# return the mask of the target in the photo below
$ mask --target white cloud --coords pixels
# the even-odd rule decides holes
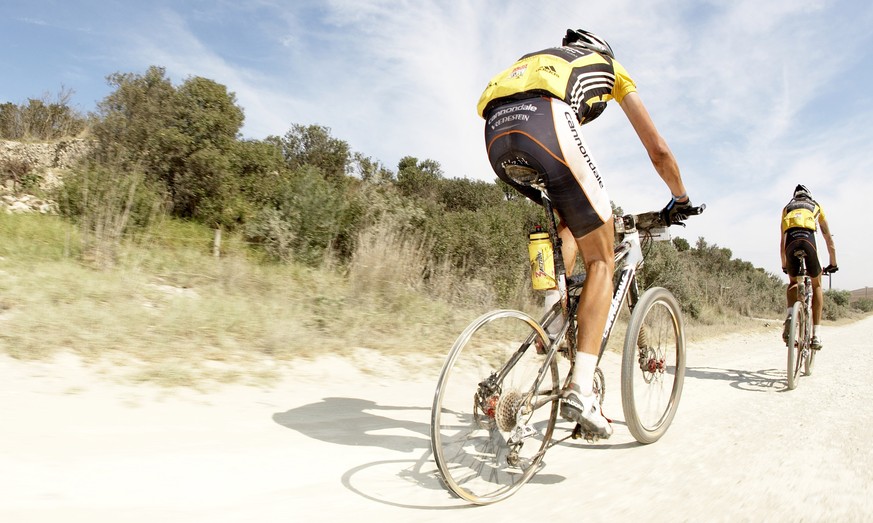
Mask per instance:
[[[173,11],[137,4],[138,12],[118,16],[116,40],[104,43],[113,50],[113,67],[99,72],[100,77],[116,70],[141,72],[149,65],[165,66],[175,82],[196,74],[213,79],[234,91],[246,115],[245,135],[256,139],[286,132],[292,123],[325,125],[354,148],[393,167],[404,154],[440,161],[447,175],[493,180],[482,142],[482,121],[475,113],[476,100],[488,79],[523,53],[558,43],[566,27],[585,27],[606,36],[636,81],[657,126],[675,152],[692,196],[710,208],[677,234],[695,242],[698,236],[732,250],[737,257],[778,272],[778,214],[793,186],[801,181],[815,187],[836,232],[841,269],[834,283],[849,289],[869,284],[863,262],[873,256],[873,242],[854,241],[853,233],[870,193],[868,149],[873,103],[866,87],[873,78],[873,5],[855,0],[739,0],[733,3],[678,0],[587,2],[501,0],[306,0],[293,2],[263,1],[216,4],[210,12],[187,13],[181,5]],[[615,105],[584,131],[605,176],[611,196],[626,210],[644,210],[663,204],[668,194],[619,108]],[[256,41],[258,49],[226,45]]]

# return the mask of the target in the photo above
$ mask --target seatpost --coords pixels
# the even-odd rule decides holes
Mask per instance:
[[[542,203],[547,216],[547,225],[550,236],[553,239],[555,251],[553,257],[558,290],[559,290],[563,313],[566,315],[568,308],[568,299],[566,281],[566,269],[563,258],[562,245],[562,240],[558,234],[553,208],[549,197],[544,185],[539,182],[535,187],[540,190],[542,198]]]

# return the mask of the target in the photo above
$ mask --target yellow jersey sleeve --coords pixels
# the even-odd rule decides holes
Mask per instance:
[[[613,64],[615,69],[615,85],[613,89],[613,97],[620,105],[625,96],[630,93],[638,91],[636,85],[624,67],[617,61],[613,60]]]

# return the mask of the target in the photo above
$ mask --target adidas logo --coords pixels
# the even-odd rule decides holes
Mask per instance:
[[[537,72],[542,72],[550,74],[555,76],[559,76],[558,72],[557,71],[554,66],[548,65],[547,66],[543,66],[537,69]]]

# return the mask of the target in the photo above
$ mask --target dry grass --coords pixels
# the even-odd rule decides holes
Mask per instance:
[[[114,361],[122,365],[133,379],[172,385],[191,385],[206,381],[229,382],[269,380],[277,375],[277,365],[330,352],[350,352],[363,347],[396,354],[443,353],[466,322],[481,311],[454,307],[435,296],[421,279],[421,253],[401,237],[372,232],[345,276],[333,271],[258,262],[241,242],[226,238],[222,259],[211,257],[210,232],[185,224],[165,224],[161,232],[148,237],[148,243],[122,243],[113,266],[100,269],[80,261],[77,230],[53,216],[0,216],[0,350],[18,359],[48,359],[59,351],[70,351],[89,361]]]
[[[212,232],[186,223],[165,222],[160,230],[120,244],[114,265],[100,269],[83,261],[79,231],[56,217],[0,215],[0,351],[21,360],[50,358],[61,351],[74,353],[87,361],[112,365],[129,379],[173,386],[196,386],[232,382],[264,384],[280,376],[282,366],[327,353],[356,355],[373,352],[403,360],[442,358],[458,334],[476,316],[498,306],[490,289],[481,282],[460,279],[446,266],[433,266],[425,257],[425,246],[389,223],[378,224],[361,235],[357,252],[343,273],[335,268],[318,270],[295,265],[264,263],[236,237],[225,237],[222,258],[212,257]],[[688,335],[691,342],[739,330],[770,328],[763,320],[708,314],[710,321],[689,324]],[[611,350],[617,350],[624,338],[625,313],[612,334]],[[527,312],[537,315],[537,307],[530,303]]]

